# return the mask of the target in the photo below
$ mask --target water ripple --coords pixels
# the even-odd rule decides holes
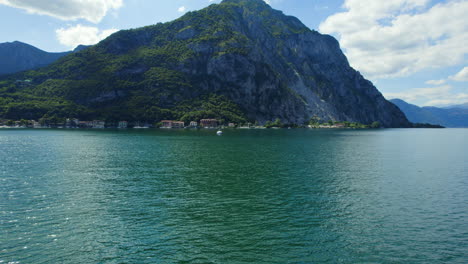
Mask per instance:
[[[468,243],[468,214],[467,131],[435,130],[310,131],[306,130],[226,131],[221,138],[208,131],[133,131],[32,130],[0,131],[0,263],[466,263]]]

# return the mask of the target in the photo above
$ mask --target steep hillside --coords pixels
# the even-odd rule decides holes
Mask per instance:
[[[285,123],[302,124],[315,115],[323,120],[350,121],[368,124],[378,120],[385,127],[406,127],[410,124],[402,112],[394,105],[385,100],[375,87],[358,72],[351,68],[338,43],[334,38],[309,29],[298,20],[271,8],[261,0],[225,0],[220,4],[215,4],[196,12],[190,12],[173,22],[117,32],[95,46],[67,56],[48,67],[11,77],[0,83],[0,90],[4,103],[0,115],[7,118],[17,115],[39,118],[41,114],[64,116],[79,116],[95,118],[141,120],[152,122],[167,118],[174,118],[186,120],[208,117],[212,117],[238,122],[248,120],[262,123],[279,118]],[[19,79],[32,79],[32,84],[20,87],[13,82]]]

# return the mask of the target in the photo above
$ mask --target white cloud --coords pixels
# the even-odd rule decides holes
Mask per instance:
[[[178,12],[181,12],[182,13],[186,11],[186,7],[184,6],[182,6],[178,8]]]
[[[79,24],[75,26],[67,28],[61,28],[56,31],[56,36],[60,43],[64,45],[69,47],[74,48],[80,44],[85,45],[91,45],[95,44],[104,39],[110,35],[119,30],[115,29],[102,30],[102,31],[95,27],[83,26]]]
[[[410,89],[404,92],[396,93],[384,93],[385,98],[389,99],[398,98],[410,103],[426,106],[442,106],[449,105],[460,104],[464,103],[468,101],[468,93],[454,93],[452,86],[448,85],[442,85],[444,86],[422,88],[418,88]]]
[[[441,85],[446,83],[446,80],[444,79],[440,79],[442,80],[429,80],[425,82],[426,84],[433,85]]]
[[[336,34],[345,50],[351,64],[370,78],[385,78],[401,76],[406,76],[424,69],[451,66],[462,63],[468,51],[468,22],[466,15],[468,11],[468,1],[460,0],[453,0],[437,4],[429,8],[430,0],[390,0],[386,1],[364,0],[346,0],[344,4],[345,12],[335,14],[327,18],[320,26],[320,31],[330,34]]]
[[[449,79],[462,82],[468,82],[468,67],[464,67],[462,70],[453,76],[450,76]]]
[[[468,100],[468,94],[464,93],[459,93],[461,94],[455,94],[447,98],[437,98],[430,101],[426,102],[425,106],[448,106],[452,105],[465,104]]]
[[[51,16],[63,20],[71,20],[84,19],[94,23],[99,23],[109,10],[114,9],[119,9],[123,4],[123,0],[0,0],[0,4],[6,5],[12,7],[23,9],[30,13]]]

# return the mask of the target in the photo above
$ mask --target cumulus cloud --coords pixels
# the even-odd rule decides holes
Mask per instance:
[[[182,13],[186,11],[186,7],[184,6],[182,6],[178,8],[178,12]]]
[[[440,80],[432,80],[426,81],[426,84],[433,85],[441,85],[446,83],[446,80],[442,79]]]
[[[386,1],[364,0],[346,0],[343,7],[347,10],[328,17],[319,27],[321,32],[336,35],[345,50],[351,64],[370,78],[384,78],[406,76],[424,69],[457,65],[464,62],[464,57],[468,52],[468,21],[465,16],[468,11],[468,1],[454,0],[429,6],[430,0],[396,0]]]
[[[464,82],[468,82],[468,67],[464,67],[461,71],[454,75],[449,77],[449,79],[456,81]]]
[[[80,44],[87,45],[91,45],[95,44],[104,39],[118,30],[116,29],[99,30],[99,29],[95,27],[85,26],[79,25],[67,28],[61,28],[56,31],[57,38],[61,44],[65,45],[69,47],[74,48]]]
[[[396,93],[385,93],[384,96],[388,99],[398,98],[410,103],[421,105],[430,106],[440,106],[449,105],[460,104],[464,103],[468,101],[468,93],[457,93],[453,92],[452,86],[448,85],[441,85],[443,86],[434,87],[418,88],[410,89],[404,92]]]
[[[51,16],[63,20],[71,20],[84,19],[94,23],[99,23],[110,9],[119,9],[123,4],[123,0],[0,0],[0,4],[6,5],[12,7],[23,9],[30,13]]]

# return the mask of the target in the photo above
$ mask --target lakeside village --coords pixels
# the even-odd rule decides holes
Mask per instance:
[[[354,122],[338,122],[330,121],[322,122],[316,118],[312,118],[309,123],[302,126],[292,125],[286,125],[282,124],[280,119],[276,119],[274,122],[269,121],[263,126],[256,123],[236,124],[234,123],[222,124],[220,120],[214,119],[202,119],[198,121],[192,121],[187,124],[183,121],[167,120],[163,120],[155,124],[150,124],[142,122],[131,122],[123,121],[108,123],[102,120],[84,121],[73,118],[68,118],[61,122],[48,123],[43,120],[38,121],[25,119],[17,121],[13,120],[0,120],[0,128],[34,128],[38,129],[45,128],[63,128],[86,129],[102,129],[106,128],[123,129],[131,128],[138,129],[152,128],[175,129],[222,129],[227,128],[250,129],[265,129],[270,128],[274,129],[285,128],[308,128],[339,129],[350,128],[354,129],[365,128],[380,128],[379,122],[374,122],[370,125],[365,125]]]

